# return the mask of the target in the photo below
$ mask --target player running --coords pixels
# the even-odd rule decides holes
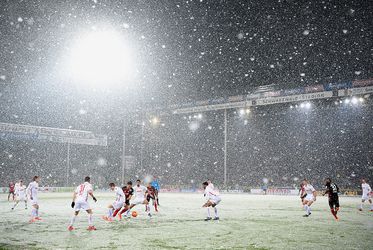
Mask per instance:
[[[149,217],[151,217],[150,209],[148,205],[148,202],[145,197],[146,197],[147,193],[147,189],[145,186],[141,185],[141,181],[137,179],[137,183],[135,187],[134,188],[135,198],[131,203],[126,215],[128,216],[131,209],[135,206],[139,204],[144,204],[146,207],[146,212],[147,212]]]
[[[152,202],[155,208],[155,211],[158,212],[157,201],[156,188],[150,183],[148,183],[147,188],[147,194],[146,198],[149,204],[151,199],[152,199],[153,202]],[[147,205],[149,206],[151,205]],[[149,209],[150,211],[150,208]]]
[[[71,219],[70,226],[69,224],[68,230],[71,231],[75,229],[73,225],[78,215],[80,210],[84,210],[87,212],[88,216],[88,226],[87,230],[91,231],[96,230],[95,226],[93,225],[93,221],[92,217],[93,215],[92,210],[88,202],[88,196],[89,194],[96,203],[98,201],[97,200],[93,194],[93,189],[91,184],[90,183],[90,177],[86,176],[88,177],[85,177],[84,183],[78,186],[73,194],[73,200],[71,204],[71,207],[75,210],[74,214]]]
[[[108,206],[109,210],[108,209],[108,214],[107,216],[103,216],[102,218],[107,221],[113,221],[114,215],[114,211],[115,211],[123,207],[125,200],[125,195],[121,187],[116,187],[114,183],[110,183],[109,185],[111,190],[115,192],[116,198],[116,199],[113,203]]]
[[[16,184],[15,187],[16,200],[12,208],[10,209],[14,210],[14,209],[18,204],[20,201],[24,201],[25,205],[25,209],[27,209],[27,199],[26,190],[26,186],[24,185],[22,180],[20,180],[19,183]]]
[[[158,207],[159,205],[159,194],[158,196],[160,189],[160,185],[158,180],[157,177],[154,176],[154,178],[152,182],[151,181],[151,185],[155,188],[155,194]]]
[[[316,191],[312,185],[308,183],[308,180],[304,179],[303,182],[304,188],[306,195],[306,196],[303,201],[303,205],[306,212],[306,214],[302,216],[305,217],[309,217],[311,214],[311,206],[316,200],[316,195],[317,195]]]
[[[12,199],[14,202],[15,198],[15,185],[12,181],[11,183],[10,181],[9,186],[8,201],[10,201],[10,197],[12,196]]]
[[[361,180],[362,186],[362,201],[360,205],[359,211],[363,211],[363,205],[365,201],[368,201],[370,203],[371,207],[370,206],[370,211],[373,212],[373,206],[371,197],[370,192],[371,194],[372,190],[370,186],[366,181],[367,180],[363,179]]]
[[[121,212],[121,208],[119,208],[114,212],[113,217],[115,217],[118,213],[120,210],[119,216],[118,214],[120,221],[122,218],[122,214],[126,212],[129,208],[130,204],[130,201],[134,193],[134,189],[132,187],[132,181],[128,181],[130,182],[127,182],[127,186],[124,186],[122,189],[125,195],[125,200],[124,207]]]
[[[209,207],[213,207],[215,215],[214,220],[219,220],[218,213],[216,206],[220,203],[221,199],[219,193],[213,189],[213,186],[211,182],[210,183],[206,181],[202,185],[204,189],[204,195],[207,201],[202,207],[206,207],[207,209],[207,216],[205,220],[206,221],[208,221],[212,219],[210,213]]]
[[[30,200],[30,202],[32,206],[31,214],[31,218],[29,222],[32,223],[38,220],[42,220],[39,216],[39,211],[38,194],[38,190],[39,186],[40,178],[39,176],[35,176],[34,175],[33,180],[28,186],[27,189],[27,193]]]
[[[340,220],[339,219],[337,215],[340,206],[339,203],[339,198],[338,194],[339,192],[339,188],[335,183],[334,184],[330,178],[326,178],[325,183],[326,189],[323,195],[328,194],[329,206],[332,214],[336,220]]]

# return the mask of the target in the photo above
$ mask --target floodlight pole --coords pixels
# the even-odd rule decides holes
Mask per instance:
[[[125,152],[126,138],[125,123],[125,119],[123,122],[123,135],[122,152],[122,173],[121,180],[123,185],[124,185],[125,165]]]
[[[67,157],[66,162],[67,160],[66,171],[66,187],[68,187],[69,183],[69,173],[70,169],[69,171],[70,167],[70,144],[71,143],[67,142]]]
[[[227,109],[224,109],[224,185],[226,189],[227,181]]]

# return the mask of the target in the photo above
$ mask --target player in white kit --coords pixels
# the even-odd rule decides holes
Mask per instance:
[[[371,195],[372,190],[370,186],[366,181],[365,179],[362,179],[361,184],[362,182],[362,202],[361,202],[359,210],[362,211],[363,209],[363,205],[365,201],[367,201],[369,202],[371,207],[370,206],[370,211],[373,212],[373,207]]]
[[[39,186],[40,178],[39,176],[34,176],[33,179],[33,181],[29,184],[27,188],[27,192],[30,202],[32,206],[30,223],[34,222],[38,220],[42,220],[39,216],[39,209],[38,194],[38,190]]]
[[[134,189],[135,198],[131,201],[131,204],[129,208],[126,213],[126,216],[128,216],[130,212],[131,209],[135,206],[139,204],[144,204],[146,207],[146,212],[147,212],[149,217],[151,217],[150,207],[147,205],[149,204],[146,198],[147,193],[147,189],[145,186],[141,185],[141,181],[139,180],[137,180],[136,186],[132,189]]]
[[[93,189],[91,184],[90,183],[90,177],[87,176],[84,183],[78,186],[73,194],[73,200],[71,204],[71,207],[75,210],[74,214],[71,219],[70,226],[69,224],[68,230],[70,231],[74,230],[74,229],[73,225],[78,215],[80,210],[85,210],[88,214],[88,222],[89,226],[87,230],[91,231],[96,229],[93,224],[92,215],[93,215],[92,210],[88,202],[88,196],[91,196],[94,201],[97,202],[97,200],[93,194]]]
[[[15,188],[16,199],[14,204],[12,208],[13,211],[16,206],[17,206],[20,201],[24,201],[25,205],[25,209],[27,209],[27,199],[26,190],[26,186],[24,185],[22,180],[20,180],[19,183],[16,183]]]
[[[306,214],[302,217],[309,217],[311,214],[311,206],[316,200],[317,193],[313,186],[310,184],[309,184],[308,180],[304,179],[303,181],[303,185],[304,191],[306,194],[306,195],[303,200],[303,205],[306,212]]]
[[[115,192],[116,198],[116,199],[113,203],[108,206],[109,210],[108,209],[108,214],[107,216],[103,216],[102,218],[107,221],[113,221],[113,215],[114,211],[123,207],[125,200],[125,195],[121,187],[116,187],[114,183],[110,183],[109,186],[111,190]]]
[[[210,213],[210,207],[213,207],[215,215],[214,220],[219,220],[218,213],[216,206],[220,203],[221,199],[218,191],[214,190],[213,185],[211,182],[207,181],[206,183],[205,181],[202,185],[204,189],[204,195],[207,201],[206,202],[202,207],[208,208],[207,209],[207,216],[205,220],[206,221],[208,221],[212,219]]]

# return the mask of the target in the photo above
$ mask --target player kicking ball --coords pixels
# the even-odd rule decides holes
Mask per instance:
[[[218,213],[216,206],[220,203],[221,199],[218,193],[218,192],[213,189],[212,183],[206,182],[205,181],[202,185],[204,189],[204,195],[207,201],[202,207],[208,208],[207,209],[207,216],[205,220],[206,221],[208,221],[212,219],[210,213],[210,207],[213,207],[215,215],[214,220],[219,220]]]
[[[367,200],[370,204],[370,211],[373,212],[373,207],[372,200],[370,194],[372,191],[371,187],[370,186],[366,181],[367,180],[363,179],[361,180],[362,186],[362,201],[360,205],[359,211],[363,211],[363,205]]]
[[[110,183],[109,186],[111,190],[115,192],[116,198],[116,199],[113,203],[108,206],[108,214],[109,215],[101,217],[106,221],[110,221],[109,222],[113,221],[114,216],[115,218],[114,211],[115,211],[123,207],[125,200],[125,195],[123,191],[120,187],[116,187],[114,183]]]
[[[69,231],[73,231],[75,229],[73,226],[75,222],[80,210],[84,210],[87,212],[88,216],[88,226],[87,230],[90,231],[96,230],[95,226],[93,225],[93,221],[92,217],[93,215],[92,210],[88,202],[88,196],[91,196],[94,201],[97,202],[97,200],[93,194],[93,189],[91,184],[90,183],[90,177],[86,176],[84,181],[86,181],[84,183],[78,186],[73,194],[73,200],[71,204],[71,207],[75,210],[74,214],[71,219],[70,224],[68,228]]]
[[[134,191],[132,187],[132,181],[128,181],[130,182],[127,182],[127,186],[124,186],[122,189],[124,193],[125,197],[125,200],[124,207],[121,212],[121,208],[119,208],[114,212],[113,217],[115,217],[119,212],[119,220],[122,220],[122,214],[126,212],[129,208],[130,204],[130,201],[133,195]]]
[[[135,199],[133,200],[132,201],[130,206],[128,210],[124,210],[127,212],[125,216],[129,216],[130,210],[137,205],[142,204],[144,204],[146,208],[146,212],[147,212],[150,219],[152,216],[150,210],[149,204],[145,197],[146,197],[147,193],[147,189],[145,186],[141,185],[141,181],[139,180],[138,179],[135,188],[134,186]]]
[[[303,201],[303,205],[306,212],[306,214],[302,216],[305,217],[309,217],[311,214],[311,206],[316,200],[316,191],[312,185],[310,184],[309,184],[308,180],[304,179],[303,181],[304,189],[306,196]]]
[[[34,175],[33,180],[28,186],[27,191],[30,202],[32,206],[31,214],[31,218],[29,222],[32,223],[39,220],[43,220],[39,217],[39,211],[38,194],[38,190],[39,186],[40,178],[39,176],[35,176]]]
[[[326,189],[323,195],[328,194],[328,196],[329,206],[332,214],[337,221],[339,220],[337,214],[339,210],[340,205],[339,204],[339,198],[338,194],[339,192],[339,188],[335,183],[334,184],[330,178],[325,179],[325,183]]]
[[[27,209],[27,199],[26,190],[26,186],[24,185],[22,180],[20,180],[19,183],[16,184],[15,189],[16,199],[14,204],[12,208],[10,209],[14,210],[16,206],[17,206],[20,201],[24,201],[25,205],[25,209]]]

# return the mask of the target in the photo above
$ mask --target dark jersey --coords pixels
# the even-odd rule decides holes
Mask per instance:
[[[331,198],[338,197],[339,187],[334,183],[329,183],[331,184],[327,184],[326,187],[325,194],[328,194],[328,197]]]
[[[151,186],[152,187],[147,187],[147,195],[153,198],[154,196],[155,198],[155,194],[156,190],[155,187]]]
[[[9,191],[10,193],[14,193],[15,191],[15,185],[13,184],[9,184]]]
[[[129,201],[130,196],[132,196],[134,192],[133,188],[131,187],[132,188],[123,187],[122,189],[125,195],[127,201],[128,199]]]

